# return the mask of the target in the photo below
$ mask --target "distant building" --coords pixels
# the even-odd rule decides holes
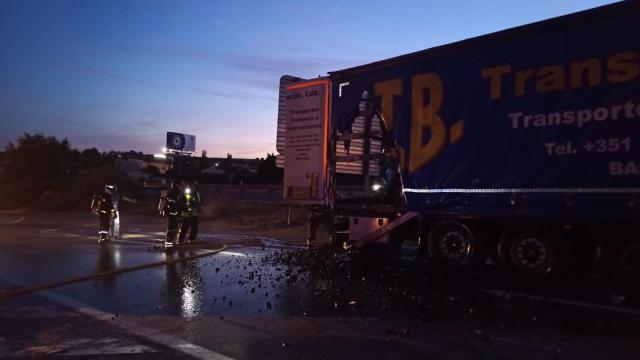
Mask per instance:
[[[225,158],[188,157],[182,164],[183,176],[205,182],[238,183],[250,183],[256,179],[263,159],[236,159],[229,156]],[[131,179],[139,184],[156,183],[164,183],[167,177],[172,175],[172,171],[182,171],[175,169],[175,162],[172,158],[164,159],[145,154],[133,152],[121,154],[115,160],[115,166]]]
[[[171,169],[171,164],[170,160],[166,159],[162,159],[152,158],[144,161],[145,164],[145,168],[149,169],[152,168],[156,168],[159,174],[164,175]]]
[[[236,159],[229,157],[226,158],[212,158],[207,161],[207,166],[202,171],[203,178],[213,182],[227,182],[231,183],[242,182],[246,182],[257,175],[261,159]]]
[[[129,178],[134,181],[138,183],[143,183],[146,179],[144,172],[145,164],[144,160],[131,158],[118,158],[114,160],[115,166],[124,174]]]

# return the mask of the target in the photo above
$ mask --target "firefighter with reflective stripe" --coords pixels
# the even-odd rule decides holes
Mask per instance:
[[[178,242],[183,243],[188,232],[190,231],[189,240],[191,242],[196,240],[198,234],[199,222],[198,216],[201,208],[202,200],[197,188],[197,182],[191,185],[187,185],[181,193],[179,202],[181,209],[182,222]]]
[[[120,237],[120,225],[121,217],[119,211],[119,202],[120,198],[117,186],[113,185],[109,185],[113,187],[112,199],[114,210],[115,216],[111,218],[110,227],[110,231],[109,235],[111,239],[116,238],[116,239]]]
[[[99,223],[99,237],[98,242],[101,243],[110,241],[110,238],[112,219],[116,217],[116,210],[113,203],[113,199],[114,185],[106,185],[103,193],[99,195],[94,195],[91,206],[93,212],[98,215]]]
[[[180,191],[178,183],[174,181],[172,182],[169,190],[163,191],[158,208],[159,208],[161,215],[167,218],[167,228],[165,240],[165,247],[170,248],[174,246],[179,228],[179,221],[180,209],[178,201],[179,199]]]

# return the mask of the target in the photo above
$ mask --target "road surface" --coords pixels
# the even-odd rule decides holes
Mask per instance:
[[[640,306],[635,300],[619,297],[590,277],[574,277],[541,284],[523,284],[488,265],[470,274],[452,274],[415,259],[409,248],[392,258],[371,254],[333,254],[322,248],[308,250],[298,245],[254,236],[203,234],[197,243],[168,252],[158,247],[163,235],[157,219],[140,215],[127,217],[121,239],[106,245],[96,244],[96,219],[86,214],[25,212],[0,214],[0,358],[43,356],[71,358],[198,358],[279,359],[284,358],[331,359],[375,358],[480,359],[636,359],[640,353]]]

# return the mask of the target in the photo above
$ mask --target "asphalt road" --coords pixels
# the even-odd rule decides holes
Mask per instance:
[[[89,215],[69,213],[17,213],[0,215],[0,358],[43,356],[89,358],[224,358],[255,359],[303,358],[539,359],[636,359],[640,353],[640,306],[636,300],[621,298],[590,277],[571,277],[540,284],[524,284],[488,265],[471,273],[452,273],[415,260],[410,249],[395,257],[372,254],[334,254],[322,249],[309,250],[276,240],[236,235],[202,234],[198,243],[168,252],[158,247],[163,235],[158,220],[137,215],[124,219],[122,238],[107,245],[96,244],[96,220]]]

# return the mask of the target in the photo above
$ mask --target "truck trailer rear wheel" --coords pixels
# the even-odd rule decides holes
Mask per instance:
[[[441,263],[461,267],[470,265],[477,256],[477,241],[467,225],[454,221],[446,221],[435,224],[428,233],[428,249],[430,258]]]
[[[521,275],[530,278],[540,278],[546,276],[555,271],[557,264],[558,250],[556,242],[550,234],[534,231],[510,231],[504,234],[499,242],[498,249],[498,254],[502,261]]]
[[[611,242],[604,244],[603,253],[603,257],[604,273],[609,284],[616,290],[626,294],[640,295],[640,242],[631,240],[621,240],[616,242]]]

